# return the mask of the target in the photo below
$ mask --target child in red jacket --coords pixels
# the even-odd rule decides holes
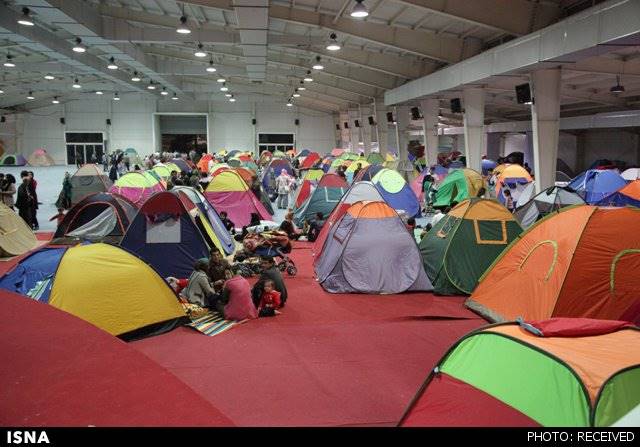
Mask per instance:
[[[263,287],[263,292],[261,298],[260,304],[258,308],[259,315],[260,317],[275,316],[276,314],[276,310],[280,305],[280,292],[274,290],[274,283],[270,280],[265,280]]]

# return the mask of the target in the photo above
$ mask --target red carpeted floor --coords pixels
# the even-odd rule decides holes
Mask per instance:
[[[292,426],[395,425],[430,370],[453,343],[464,334],[484,324],[484,320],[462,307],[463,298],[456,297],[435,297],[427,293],[384,296],[327,294],[313,279],[309,244],[299,243],[292,254],[300,273],[294,278],[286,277],[290,300],[280,316],[251,321],[215,337],[208,337],[186,328],[130,344],[170,371],[239,426]]]
[[[1,295],[0,318],[2,322],[0,377],[0,426],[170,426],[183,425],[196,426],[233,424],[227,417],[166,370],[122,341],[69,314],[50,306],[2,290]]]

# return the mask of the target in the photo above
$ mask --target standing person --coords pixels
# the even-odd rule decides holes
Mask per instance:
[[[37,181],[35,180],[33,171],[28,171],[29,179],[29,186],[31,190],[31,193],[34,199],[34,202],[32,210],[33,214],[32,219],[32,225],[34,230],[39,230],[39,223],[37,217],[37,210],[39,209],[39,205],[37,193],[36,189],[37,187]]]
[[[101,163],[102,161],[103,166],[103,170],[106,174],[108,172],[108,168],[109,164],[108,161],[109,159],[107,154],[105,153],[103,153]]]
[[[29,185],[30,180],[27,171],[22,171],[21,177],[22,182],[17,191],[17,199],[14,205],[19,209],[19,214],[29,227],[33,229],[33,224],[32,220],[33,216],[34,199],[31,193],[31,189]]]
[[[290,191],[291,179],[287,174],[285,169],[282,169],[280,174],[276,180],[276,187],[278,195],[278,201],[277,203],[278,209],[286,209],[288,206],[288,195]]]
[[[70,173],[65,171],[65,175],[63,180],[62,191],[61,191],[58,199],[55,204],[57,208],[70,209],[71,205],[72,185],[70,181]]]
[[[113,158],[112,160],[111,167],[109,171],[109,179],[113,182],[115,182],[118,178],[118,168],[117,164]]]
[[[62,208],[58,208],[57,211],[58,211],[56,215],[52,216],[49,220],[50,221],[56,220],[58,226],[61,224],[64,219],[65,215],[64,209]]]
[[[361,163],[357,163],[357,166],[354,172],[353,178],[355,179],[362,168],[362,164]]]
[[[130,169],[130,158],[128,156],[124,156],[126,157],[123,157],[123,162],[126,168],[127,173]]]
[[[2,183],[0,194],[2,199],[2,203],[3,203],[14,211],[14,202],[15,204],[14,196],[16,193],[16,181],[15,177],[11,174],[7,174],[4,179]]]
[[[258,308],[260,303],[261,298],[264,291],[264,284],[268,281],[272,281],[276,291],[280,292],[280,301],[281,299],[280,307],[284,307],[288,297],[287,290],[284,281],[280,272],[276,266],[273,257],[262,257],[260,263],[263,271],[258,281],[254,286],[252,290],[252,296],[255,307]]]
[[[434,179],[430,174],[424,175],[422,187],[424,194],[425,210],[429,209],[432,201],[431,199],[432,191],[434,183]]]
[[[75,150],[76,163],[78,170],[82,165],[83,164],[82,161],[83,155],[81,147],[77,146]]]

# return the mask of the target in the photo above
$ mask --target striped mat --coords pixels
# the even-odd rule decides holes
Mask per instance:
[[[210,312],[203,316],[193,320],[188,326],[208,336],[214,336],[222,333],[239,324],[243,323],[248,320],[237,321],[229,320],[225,320],[222,315],[216,312]]]

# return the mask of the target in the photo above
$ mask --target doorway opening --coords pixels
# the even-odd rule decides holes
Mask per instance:
[[[163,152],[175,152],[188,154],[192,151],[196,151],[200,155],[208,151],[207,130],[207,115],[196,115],[182,114],[178,115],[168,114],[161,114],[156,116],[160,150]]]

